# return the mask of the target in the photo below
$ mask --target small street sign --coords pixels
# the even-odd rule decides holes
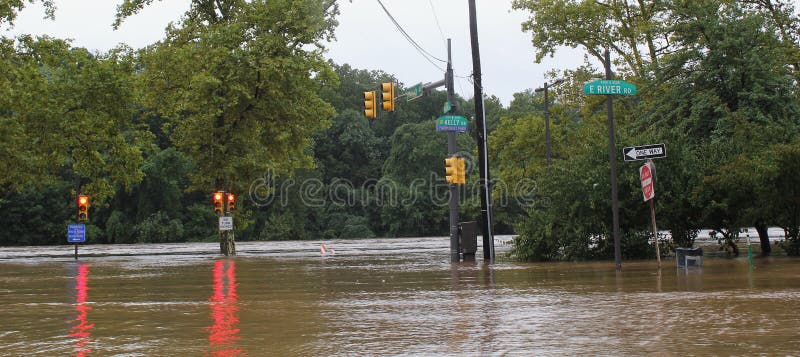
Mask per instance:
[[[623,148],[623,155],[624,161],[630,161],[650,159],[657,158],[662,158],[666,157],[666,151],[665,146],[662,142],[662,144],[655,144],[632,147],[627,147]]]
[[[220,217],[219,218],[219,229],[220,231],[233,230],[233,217],[227,216],[222,216]]]
[[[647,163],[640,167],[640,177],[643,195],[645,202],[650,200],[654,198],[654,190],[652,176],[652,171],[650,165]]]
[[[69,243],[82,243],[86,241],[86,228],[85,224],[68,224],[68,230],[67,239]]]
[[[445,114],[451,111],[452,107],[451,103],[448,101],[444,103],[443,109],[443,113]]]
[[[584,85],[584,93],[588,95],[633,95],[637,93],[637,89],[635,85],[621,80],[598,80],[591,82]]]
[[[466,132],[467,130],[468,122],[466,118],[462,116],[448,115],[438,117],[436,127],[437,131],[452,132]]]
[[[406,88],[404,94],[407,98],[408,102],[409,101],[422,97],[423,93],[423,84],[421,83],[416,84],[416,85]]]

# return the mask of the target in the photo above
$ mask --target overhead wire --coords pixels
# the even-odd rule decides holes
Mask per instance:
[[[434,19],[438,29],[442,38],[443,42],[446,42],[445,36],[442,29],[435,9],[432,0],[429,0],[429,2]]]
[[[421,47],[402,27],[391,14],[388,10],[384,5],[381,0],[376,0],[380,5],[389,18],[404,38],[429,62],[441,71],[443,72],[446,71],[432,60],[436,60],[443,63],[447,63],[447,61],[441,59],[431,54]]]

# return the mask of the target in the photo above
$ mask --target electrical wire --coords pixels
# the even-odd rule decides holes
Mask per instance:
[[[445,36],[441,27],[432,0],[429,0],[430,7],[434,17],[435,22],[442,38],[443,42],[446,42]]]
[[[411,37],[402,27],[395,19],[384,5],[381,0],[377,0],[377,1],[383,9],[384,11],[398,30],[415,49],[429,62],[436,67],[441,71],[444,72],[444,69],[433,61],[434,59],[443,63],[447,63],[447,61],[441,59],[431,54],[425,50],[415,41]]]

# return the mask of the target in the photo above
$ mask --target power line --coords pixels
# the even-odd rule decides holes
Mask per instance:
[[[429,0],[429,2],[435,21],[436,24],[442,38],[443,42],[446,42],[444,34],[440,25],[436,11],[433,4],[432,0]]]
[[[440,70],[444,72],[444,69],[434,62],[432,59],[445,63],[448,62],[438,58],[425,50],[415,41],[411,37],[402,27],[395,19],[384,5],[381,0],[377,0],[378,2],[392,22],[398,30],[406,39],[423,57]]]

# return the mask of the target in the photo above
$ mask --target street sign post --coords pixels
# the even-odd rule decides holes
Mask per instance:
[[[653,237],[657,255],[658,267],[661,268],[660,252],[655,214],[654,199],[654,176],[655,166],[652,160],[648,159],[644,165],[640,167],[640,177],[643,195],[645,202],[649,201],[649,203],[651,214],[651,220],[653,232]]]
[[[623,148],[623,155],[624,161],[632,161],[649,159],[660,158],[664,158],[667,156],[665,146],[662,142],[661,144],[655,144],[631,147],[627,147]]]
[[[598,80],[591,82],[584,85],[584,93],[588,95],[634,95],[638,92],[636,86],[630,83],[620,80]]]
[[[78,243],[84,243],[86,240],[86,225],[82,223],[78,223],[74,224],[69,224],[68,227],[67,237],[68,243],[74,243],[74,257],[76,261],[78,258]]]
[[[228,231],[233,230],[233,217],[229,216],[223,216],[219,217],[219,230],[222,231]]]
[[[468,122],[466,118],[462,116],[449,115],[445,115],[438,118],[436,126],[437,131],[452,132],[466,132],[467,130]]]

